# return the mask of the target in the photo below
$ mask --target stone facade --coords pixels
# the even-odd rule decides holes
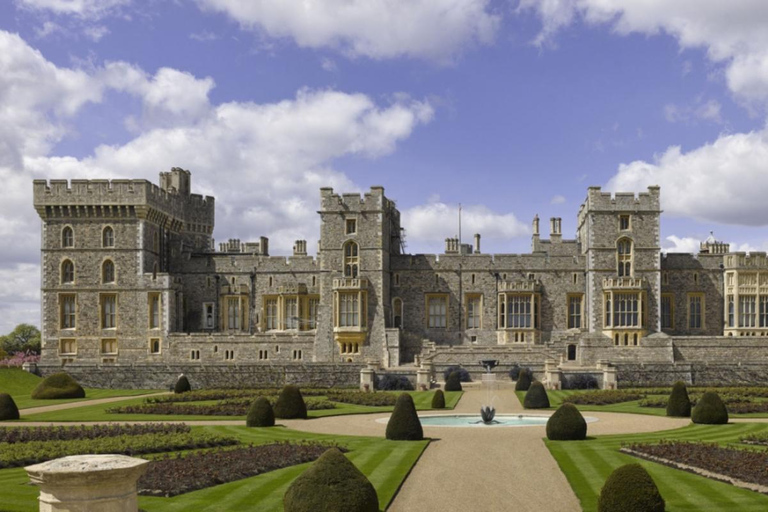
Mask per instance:
[[[232,239],[214,248],[214,198],[191,194],[191,173],[175,168],[160,175],[160,187],[143,180],[35,180],[33,201],[42,221],[42,372],[68,366],[88,383],[158,387],[182,370],[211,385],[225,384],[229,373],[244,385],[271,382],[293,382],[303,377],[319,383],[318,372],[331,372],[326,380],[351,385],[349,375],[373,360],[389,371],[412,372],[422,363],[436,371],[457,363],[479,372],[478,360],[490,358],[542,368],[548,359],[577,372],[612,364],[619,367],[619,381],[638,374],[637,365],[705,364],[742,359],[745,364],[758,362],[768,354],[768,263],[765,253],[728,253],[728,245],[709,239],[697,254],[663,254],[660,249],[660,189],[655,186],[640,194],[606,193],[592,186],[578,213],[576,239],[562,239],[561,218],[551,218],[549,239],[541,236],[538,216],[533,221],[532,250],[527,254],[484,254],[477,234],[473,246],[449,237],[444,255],[405,254],[399,210],[379,186],[364,194],[338,194],[329,188],[320,189],[320,239],[316,257],[308,254],[306,241],[297,240],[292,257],[271,257],[266,236],[253,243]],[[688,367],[685,375],[704,374]]]

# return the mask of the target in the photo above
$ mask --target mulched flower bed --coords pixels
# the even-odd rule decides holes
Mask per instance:
[[[192,430],[188,425],[182,424],[153,423],[135,425],[113,424],[86,426],[19,427],[0,428],[0,443],[21,443],[37,441],[59,441],[102,438],[124,436],[132,436],[150,434],[177,434],[188,433]]]
[[[365,406],[394,406],[399,395],[398,393],[387,393],[381,392],[375,393],[371,393],[355,391],[328,393],[327,397],[330,401]]]
[[[274,388],[264,388],[260,389],[223,389],[195,390],[184,393],[145,398],[145,403],[165,403],[186,402],[207,401],[243,398],[249,398],[252,400],[260,396],[271,397],[277,397],[280,393],[282,389]],[[301,392],[304,397],[324,396],[330,393],[337,392],[346,392],[349,391],[341,388],[329,388],[325,389],[319,388],[302,388]]]
[[[706,392],[716,392],[722,396],[728,394],[746,397],[757,397],[768,398],[768,387],[745,386],[743,387],[734,386],[714,387],[704,387],[688,386],[688,392],[692,395],[702,395]],[[650,387],[646,388],[623,388],[622,391],[647,395],[663,395],[668,396],[671,392],[671,387]]]
[[[212,404],[174,403],[149,403],[112,408],[106,411],[111,414],[143,414],[168,415],[228,416],[246,416],[254,398],[245,399],[231,399]],[[313,398],[305,400],[307,410],[320,410],[335,409],[335,404],[324,398]],[[273,406],[278,397],[267,397]]]
[[[145,475],[138,482],[139,494],[144,495],[169,497],[254,476],[271,471],[316,460],[323,452],[336,445],[310,442],[311,443],[278,443],[240,448],[215,450],[152,460]]]
[[[620,390],[599,390],[595,391],[590,391],[579,393],[575,393],[564,398],[562,403],[570,403],[576,405],[607,405],[638,400],[644,398],[645,394],[631,392]]]

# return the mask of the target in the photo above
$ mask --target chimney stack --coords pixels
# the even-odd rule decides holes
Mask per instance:
[[[480,254],[481,250],[480,249],[480,245],[481,235],[477,232],[474,236],[474,251],[476,254]]]

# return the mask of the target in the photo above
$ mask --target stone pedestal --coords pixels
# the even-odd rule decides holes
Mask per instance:
[[[138,512],[137,481],[146,471],[149,461],[120,455],[79,455],[65,457],[34,465],[25,468],[32,483],[40,487],[39,508],[40,512]]]
[[[422,364],[420,368],[417,371],[416,377],[417,389],[422,390],[427,390],[431,388],[431,384],[433,375],[433,365],[428,362]]]
[[[617,369],[614,367],[603,365],[603,389],[614,390],[612,389],[617,389]]]
[[[37,375],[37,363],[29,362],[24,362],[22,365],[22,369],[27,372]]]
[[[544,375],[544,380],[543,382],[546,388],[550,390],[559,390],[561,387],[562,372],[553,358],[545,360]]]
[[[375,383],[375,371],[369,367],[360,370],[360,391],[370,392],[374,391]]]

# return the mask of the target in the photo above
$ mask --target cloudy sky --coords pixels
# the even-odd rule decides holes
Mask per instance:
[[[402,210],[409,252],[441,252],[444,238],[457,234],[457,205],[463,204],[463,234],[482,233],[485,252],[527,252],[532,216],[562,216],[565,236],[575,233],[575,214],[590,184],[621,191],[639,191],[652,184],[662,185],[662,243],[668,251],[694,251],[709,232],[743,250],[765,250],[768,245],[768,9],[762,0],[257,0],[7,0],[0,3],[0,175],[5,189],[0,206],[0,281],[0,333],[23,321],[39,323],[39,222],[31,204],[33,178],[157,178],[158,172],[177,166],[192,170],[194,191],[217,196],[215,239],[270,237],[272,254],[287,254],[295,239],[305,238],[316,247],[319,186],[332,186],[339,191],[363,191],[381,184]]]

